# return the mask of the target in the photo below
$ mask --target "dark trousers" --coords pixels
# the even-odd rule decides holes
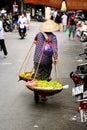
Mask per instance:
[[[38,63],[34,63],[35,75],[36,73],[35,79],[42,80],[49,80],[49,79],[51,72],[52,68],[52,64],[45,64],[47,65],[43,64],[45,65],[41,64],[38,66]]]
[[[76,26],[74,25],[70,25],[69,29],[70,29],[69,37],[71,36],[71,32],[74,39],[75,36]]]
[[[0,42],[1,50],[3,50],[4,55],[7,55],[7,49],[6,48],[4,39],[0,39]]]

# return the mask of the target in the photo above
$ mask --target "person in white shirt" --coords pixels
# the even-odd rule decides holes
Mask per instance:
[[[26,12],[26,16],[28,24],[30,25],[31,15],[30,17],[31,13],[30,15],[30,10],[27,10]]]
[[[19,23],[25,24],[26,26],[27,22],[27,19],[24,14],[23,12],[22,15],[19,17],[18,22]]]
[[[0,46],[1,52],[2,50],[4,54],[4,58],[6,58],[8,54],[7,49],[5,44],[4,33],[3,29],[4,31],[3,26],[2,17],[0,15]]]
[[[64,13],[66,12],[64,12],[61,18],[62,18],[62,25],[63,31],[66,31],[67,25],[67,15]]]
[[[55,21],[57,14],[58,10],[57,12],[57,9],[55,9],[53,15],[53,20]]]
[[[26,31],[27,19],[24,14],[23,12],[22,14],[19,18],[18,20],[18,24],[24,24],[24,31],[26,34]],[[19,29],[19,34],[20,32],[20,27]]]

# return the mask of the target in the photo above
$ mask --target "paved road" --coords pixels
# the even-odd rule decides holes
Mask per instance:
[[[31,24],[30,29],[27,33],[27,37],[23,40],[21,40],[18,34],[18,33],[13,32],[5,33],[6,44],[8,51],[8,58],[4,59],[2,54],[4,53],[0,52],[0,130],[53,130],[86,130],[87,128],[87,123],[81,123],[79,118],[80,118],[76,110],[78,105],[75,101],[71,91],[74,84],[73,83],[69,77],[70,72],[76,69],[76,65],[77,65],[84,62],[84,57],[80,57],[78,56],[80,52],[82,52],[84,47],[86,43],[80,43],[78,37],[77,39],[76,37],[74,41],[70,41],[69,42],[68,37],[65,33],[61,31],[56,33],[58,40],[59,55],[58,72],[58,80],[64,85],[68,84],[70,88],[64,90],[60,93],[53,96],[48,97],[48,101],[44,103],[45,102],[38,102],[40,103],[35,105],[33,92],[29,90],[25,87],[25,82],[23,81],[18,82],[18,76],[20,68],[31,46],[33,39],[35,35],[38,31],[38,28],[41,23],[39,23],[32,21]],[[27,69],[30,71],[33,67],[33,56],[34,48],[33,46],[29,60],[29,63],[27,63]],[[55,78],[55,70],[53,66],[52,77],[54,81]]]

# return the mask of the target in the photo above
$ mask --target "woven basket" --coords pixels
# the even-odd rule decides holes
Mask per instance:
[[[34,79],[32,78],[26,78],[19,76],[19,80],[27,81],[32,80]]]
[[[24,77],[20,75],[19,76],[19,82],[21,80],[25,81],[29,81],[33,80],[35,73],[31,76],[33,77],[28,78],[30,77]]]
[[[34,86],[26,85],[27,88],[33,91],[34,91],[40,95],[44,95],[49,96],[56,94],[62,91],[64,89],[62,88],[53,89],[47,88],[40,88],[36,86]]]

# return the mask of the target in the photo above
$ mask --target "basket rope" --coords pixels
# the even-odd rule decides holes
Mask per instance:
[[[43,54],[43,47],[41,53],[39,60],[38,65],[36,69],[36,70],[34,77],[34,81],[37,74],[41,61]]]
[[[19,75],[21,71],[24,66],[26,59],[28,63],[28,61],[30,57],[30,53],[32,48],[33,48],[34,44],[32,44],[24,60],[19,70]],[[25,68],[24,71],[26,69],[27,65],[27,64],[26,62]],[[33,68],[32,69],[33,71]]]
[[[59,68],[59,64],[57,62],[56,66],[54,63],[55,72],[56,80],[57,78],[62,85],[62,75]],[[59,79],[58,77],[58,73],[60,77]]]

